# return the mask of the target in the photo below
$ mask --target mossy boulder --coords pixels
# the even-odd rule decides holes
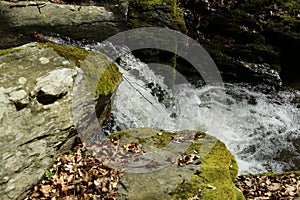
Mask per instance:
[[[171,29],[186,33],[187,31],[184,19],[184,14],[183,10],[178,7],[176,0],[128,0],[128,5],[127,24],[128,28],[153,27],[167,27]],[[147,63],[161,63],[176,67],[177,57],[175,53],[179,47],[175,47],[175,44],[173,52],[168,52],[162,51],[158,49],[142,49],[133,52],[136,57]],[[151,42],[156,42],[157,46],[165,44],[164,35],[160,38],[156,38],[156,40],[151,40]],[[142,37],[144,33],[139,33],[138,37]],[[141,41],[141,43],[145,42],[145,43],[149,42],[146,39],[145,41]],[[174,45],[176,42],[176,38],[174,38]],[[155,34],[159,35],[160,33],[158,32]],[[144,44],[136,44],[142,46]]]
[[[0,150],[1,157],[0,162],[0,199],[23,199],[30,188],[38,182],[52,163],[54,158],[71,148],[77,135],[74,107],[78,101],[84,103],[77,106],[86,105],[87,101],[91,102],[91,108],[95,111],[96,100],[100,102],[103,96],[112,98],[113,93],[121,79],[121,75],[113,64],[100,52],[92,52],[77,48],[68,46],[63,46],[51,44],[30,43],[23,46],[4,50],[0,50]],[[107,114],[111,98],[100,105],[108,108],[98,115],[104,120]],[[93,91],[88,87],[84,87],[83,93],[76,96],[74,94],[77,89],[86,85],[94,85]],[[87,75],[93,72],[97,78],[91,79]],[[85,82],[76,82],[81,75],[84,78]],[[108,67],[108,63],[115,67]],[[88,93],[91,98],[87,99]],[[102,74],[105,78],[101,79]]]
[[[125,173],[118,186],[119,190],[119,199],[167,199],[187,199],[191,198],[204,199],[231,199],[245,199],[238,189],[233,185],[238,172],[238,167],[235,159],[223,143],[214,137],[198,131],[183,131],[173,132],[161,131],[145,128],[142,129],[133,129],[115,133],[110,136],[111,138],[120,137],[119,146],[125,146],[129,144],[134,144],[140,147],[143,153],[132,161],[125,169]],[[193,157],[192,161],[188,161],[189,155]]]
[[[175,30],[181,31],[185,33],[186,32],[186,28],[184,20],[183,10],[177,7],[177,0],[129,0],[128,11],[128,24],[130,28],[134,28],[152,26],[156,26],[163,27],[167,26]]]

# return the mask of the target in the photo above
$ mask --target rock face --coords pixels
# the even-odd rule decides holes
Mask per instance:
[[[2,21],[7,26],[1,27],[2,37],[2,46],[7,47],[6,45],[18,45],[21,43],[28,42],[33,32],[41,32],[45,34],[55,33],[58,34],[62,34],[65,36],[71,36],[75,39],[83,38],[81,37],[84,36],[88,39],[95,39],[102,40],[109,36],[118,32],[124,27],[121,19],[117,20],[117,17],[111,12],[103,7],[91,6],[62,5],[39,1],[24,1],[13,3],[2,1],[0,3],[0,13]]]
[[[219,1],[215,0],[209,1],[183,1],[179,1],[185,12],[186,22],[188,30],[188,35],[201,43],[210,54],[216,63],[222,73],[223,80],[233,82],[237,82],[264,83],[278,85],[276,75],[271,69],[276,70],[281,76],[283,83],[290,83],[299,81],[299,68],[297,64],[299,55],[300,33],[299,25],[300,11],[299,13],[300,2],[291,0],[281,1],[262,1],[258,0],[248,1]],[[256,73],[256,66],[264,66],[263,71],[268,70],[267,75]]]
[[[27,43],[33,39],[32,35],[36,32],[46,35],[57,34],[68,37],[74,40],[79,40],[102,41],[115,34],[132,28],[147,26],[167,26],[173,29],[180,30],[185,30],[185,24],[183,18],[183,11],[176,7],[176,0],[146,1],[140,1],[130,0],[128,1],[120,0],[116,2],[102,2],[103,6],[68,5],[56,4],[43,1],[22,1],[14,3],[4,1],[0,1],[0,21],[2,25],[0,28],[0,48],[4,48],[21,45]]]
[[[131,28],[150,26],[158,26],[169,27],[175,30],[181,31],[182,32],[186,32],[186,28],[183,16],[183,11],[177,7],[177,1],[171,0],[152,0],[142,1],[132,0],[128,0],[128,11],[127,16],[128,26]]]
[[[113,140],[118,139],[120,147],[124,147],[131,155],[131,161],[125,164],[125,172],[118,186],[119,192],[119,199],[155,199],[159,200],[164,199],[201,199],[244,199],[243,195],[238,191],[233,182],[237,175],[237,164],[234,158],[222,142],[213,137],[201,132],[193,131],[182,131],[173,133],[144,128],[145,129],[136,129],[121,131],[110,136]]]
[[[1,157],[0,162],[0,199],[22,199],[28,190],[41,179],[44,174],[46,169],[50,167],[56,157],[71,148],[74,142],[77,133],[75,129],[75,122],[72,111],[72,103],[74,103],[73,92],[79,85],[74,84],[75,80],[80,74],[87,79],[87,85],[98,85],[97,94],[100,100],[103,95],[108,96],[112,94],[120,80],[120,76],[117,71],[113,72],[117,75],[115,80],[107,84],[116,84],[114,85],[109,85],[96,79],[92,80],[88,78],[88,74],[92,72],[95,73],[95,77],[102,73],[108,73],[103,64],[109,62],[103,54],[96,52],[90,53],[90,52],[72,47],[63,47],[58,45],[34,43],[30,43],[21,47],[0,51],[0,151]],[[83,60],[86,56],[91,58],[88,62]],[[85,95],[82,95],[82,100],[84,100]],[[100,87],[106,88],[105,90]]]

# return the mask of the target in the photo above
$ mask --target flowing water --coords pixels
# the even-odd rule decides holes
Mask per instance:
[[[208,133],[223,141],[236,158],[239,165],[239,173],[260,173],[268,171],[279,171],[300,170],[300,92],[289,89],[283,90],[273,90],[270,86],[264,85],[251,86],[244,84],[225,84],[225,87],[204,85],[197,88],[188,83],[184,77],[170,67],[157,64],[145,64],[130,53],[125,53],[119,60],[119,68],[123,75],[123,81],[118,88],[113,105],[111,118],[104,130],[111,132],[130,128],[147,127],[172,131],[183,130],[200,130]],[[130,50],[125,47],[117,47],[107,43],[95,43],[91,44],[73,43],[72,45],[84,47],[88,49],[100,50],[110,57],[114,57]]]
[[[167,66],[153,65],[146,65],[130,54],[123,56],[120,62],[120,69],[124,76],[123,81],[117,91],[113,108],[113,117],[116,129],[124,129],[142,127],[148,127],[173,131],[178,130],[200,130],[205,131],[223,141],[239,162],[239,173],[259,173],[267,171],[284,171],[300,169],[300,119],[299,104],[300,92],[291,90],[273,91],[266,86],[253,86],[238,84],[226,84],[224,89],[217,86],[204,86],[197,88],[181,80],[179,84],[170,86],[170,80],[165,80],[172,75],[172,68],[165,76],[161,75],[162,68]],[[226,95],[226,101],[216,102],[212,100],[212,95]],[[216,90],[225,90],[226,93],[215,93]],[[220,115],[224,117],[224,121],[220,120]],[[217,96],[217,98],[224,99],[224,96]],[[218,126],[215,130],[212,126]]]

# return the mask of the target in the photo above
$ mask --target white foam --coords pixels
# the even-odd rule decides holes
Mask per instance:
[[[300,161],[300,148],[297,144],[300,140],[300,135],[299,108],[290,103],[290,99],[300,94],[290,92],[282,92],[272,95],[268,95],[248,89],[246,86],[236,85],[228,85],[228,93],[226,97],[227,104],[221,101],[212,101],[212,97],[224,99],[224,96],[218,96],[217,87],[207,86],[200,88],[195,88],[186,83],[177,85],[171,90],[164,83],[164,78],[160,76],[156,76],[154,72],[149,69],[146,64],[142,63],[130,55],[122,59],[121,63],[125,69],[121,69],[124,76],[124,80],[118,89],[114,103],[113,109],[116,119],[117,124],[123,129],[127,128],[148,127],[170,130],[203,130],[217,137],[224,142],[237,159],[240,173],[256,173],[268,171],[283,171],[297,168]],[[157,97],[151,95],[151,90],[145,86],[151,82],[160,85],[162,89],[167,91],[171,97],[173,106],[166,108],[166,106],[158,101]],[[225,123],[220,118],[225,117]],[[131,74],[135,69],[135,76]]]

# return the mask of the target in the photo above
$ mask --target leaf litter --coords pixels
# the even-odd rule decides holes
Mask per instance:
[[[104,165],[90,154],[82,144],[78,144],[73,150],[71,154],[70,152],[64,154],[57,158],[52,168],[46,171],[44,178],[36,185],[33,188],[25,200],[52,199],[50,200],[63,199],[100,199],[113,200],[117,198],[117,185],[123,173],[114,169]]]

